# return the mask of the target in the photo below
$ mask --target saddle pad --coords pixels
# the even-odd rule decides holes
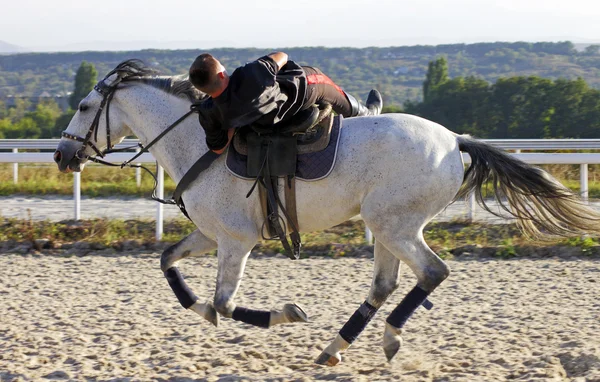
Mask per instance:
[[[325,149],[321,151],[312,153],[300,154],[297,157],[296,177],[300,180],[307,181],[314,181],[322,179],[328,176],[334,168],[337,155],[337,151],[341,134],[342,119],[338,115],[334,119],[329,143]],[[234,145],[229,145],[227,151],[226,166],[229,171],[237,177],[249,180],[255,179],[247,175],[247,156],[241,154],[236,151]]]

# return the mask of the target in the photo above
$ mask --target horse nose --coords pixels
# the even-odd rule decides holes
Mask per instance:
[[[54,161],[58,164],[60,164],[62,157],[62,153],[58,150],[56,150],[53,157]]]

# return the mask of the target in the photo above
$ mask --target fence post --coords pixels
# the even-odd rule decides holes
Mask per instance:
[[[469,195],[467,209],[468,207],[467,216],[467,220],[468,222],[472,222],[474,220],[475,214],[476,201],[475,200],[475,194],[476,193],[472,192]]]
[[[141,186],[141,169],[142,168],[138,167],[136,169],[136,183],[138,190]],[[136,149],[136,153],[138,153],[142,150],[139,148],[138,148]],[[141,163],[136,163],[137,166],[141,165]]]
[[[80,210],[81,188],[81,173],[79,172],[74,172],[73,174],[74,178],[73,189],[74,195],[73,193],[74,199],[74,219],[76,220],[80,220],[81,216]]]
[[[157,203],[156,224],[156,240],[159,241],[162,239],[163,229],[163,203]],[[164,197],[164,169],[157,164],[157,197],[163,199]]]
[[[589,193],[588,178],[588,164],[580,164],[580,190],[581,196],[584,201],[588,200]]]
[[[368,245],[373,245],[374,240],[373,239],[373,235],[370,229],[366,228],[365,235],[365,239]]]
[[[18,184],[18,163],[13,163],[13,182],[14,184]],[[14,153],[18,153],[18,148],[13,148],[12,151]]]

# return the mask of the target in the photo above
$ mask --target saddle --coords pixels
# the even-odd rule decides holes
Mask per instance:
[[[295,184],[297,169],[298,155],[318,152],[327,148],[330,142],[334,116],[333,118],[331,105],[327,104],[320,106],[315,105],[297,113],[291,118],[271,126],[251,125],[238,129],[233,140],[233,149],[235,154],[247,157],[245,172],[246,178],[256,179],[254,184],[247,195],[248,198],[258,185],[264,220],[261,234],[264,240],[280,240],[288,256],[294,260],[299,258],[301,245],[296,207],[296,195]],[[284,197],[285,205],[283,204],[278,192],[280,180],[283,180]],[[289,235],[292,245],[288,242],[287,234],[289,230]]]

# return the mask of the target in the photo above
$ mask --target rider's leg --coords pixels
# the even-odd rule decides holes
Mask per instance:
[[[376,115],[380,114],[382,106],[382,100],[381,96],[377,90],[372,90],[368,95],[366,106],[361,105],[356,98],[345,92],[328,77],[317,68],[309,67],[303,67],[307,78],[307,94],[304,104],[306,108],[316,103],[328,103],[332,105],[333,110],[345,117],[349,117],[371,115]]]

